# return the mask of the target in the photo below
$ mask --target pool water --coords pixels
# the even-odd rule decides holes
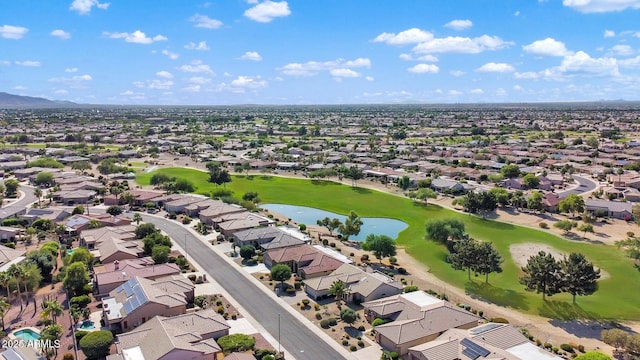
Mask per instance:
[[[84,320],[78,327],[79,329],[84,330],[91,330],[95,329],[95,325],[93,321],[89,320]]]
[[[13,335],[20,339],[21,339],[27,342],[32,341],[39,340],[40,338],[40,334],[30,329],[22,329],[14,332]]]
[[[326,217],[333,218],[337,218],[341,221],[345,220],[346,216],[314,208],[281,204],[261,204],[260,207],[284,215],[299,224],[316,225],[317,221]],[[407,228],[407,224],[399,220],[387,218],[370,218],[362,217],[363,224],[359,235],[349,237],[350,240],[360,241],[364,241],[369,234],[386,235],[395,240],[399,233]]]

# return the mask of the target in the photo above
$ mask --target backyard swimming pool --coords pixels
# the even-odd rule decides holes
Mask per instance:
[[[29,328],[24,328],[14,331],[13,334],[14,336],[27,342],[32,342],[40,339],[40,334],[37,332]]]
[[[297,223],[302,224],[315,226],[318,220],[324,219],[326,217],[333,218],[337,218],[341,221],[345,220],[346,216],[327,211],[309,207],[279,204],[262,204],[260,207],[286,216]],[[387,218],[370,218],[362,217],[363,224],[359,235],[350,237],[349,240],[364,241],[369,234],[386,235],[396,240],[399,233],[407,228],[407,224],[399,220]]]
[[[95,328],[95,324],[93,321],[89,320],[85,320],[77,326],[78,329],[83,330],[94,330]]]

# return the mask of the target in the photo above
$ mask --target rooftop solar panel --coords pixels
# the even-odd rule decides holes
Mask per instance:
[[[462,339],[461,344],[466,347],[466,348],[471,350],[481,356],[485,357],[491,353],[490,351],[479,345],[468,339]]]
[[[473,335],[477,335],[494,329],[502,326],[502,324],[496,323],[488,323],[484,325],[471,330],[470,333]]]
[[[470,349],[468,348],[467,348],[462,351],[462,352],[464,355],[473,360],[477,360],[476,359],[481,356]]]

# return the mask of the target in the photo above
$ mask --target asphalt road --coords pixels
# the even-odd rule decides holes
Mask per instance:
[[[243,274],[237,269],[228,265],[223,259],[206,244],[195,237],[191,232],[168,220],[142,214],[143,220],[153,224],[179,243],[186,238],[188,255],[195,261],[211,276],[257,321],[277,340],[280,327],[280,333],[281,344],[291,355],[300,360],[335,359],[340,359],[344,357],[271,298],[265,295],[255,284],[248,282]],[[278,313],[280,313],[280,326],[278,322]]]
[[[14,202],[10,205],[0,208],[0,219],[7,218],[24,211],[28,206],[28,205],[37,201],[37,197],[33,194],[34,188],[30,186],[21,184],[19,191],[23,192],[24,196],[19,200]],[[4,184],[4,180],[0,183]]]
[[[565,191],[559,192],[558,193],[559,198],[566,198],[570,194],[574,194],[579,195],[595,190],[597,186],[597,183],[585,177],[577,175],[573,175],[572,178],[578,182],[579,186],[573,189]]]

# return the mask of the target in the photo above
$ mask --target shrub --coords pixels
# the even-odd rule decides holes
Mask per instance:
[[[407,270],[405,268],[401,267],[400,266],[397,270],[399,274],[404,275],[406,275],[407,274]]]
[[[330,326],[333,326],[337,325],[337,319],[335,318],[329,318],[328,321]]]
[[[74,306],[80,309],[84,308],[91,303],[91,298],[87,295],[79,295],[81,296],[76,296],[71,298],[70,301],[71,306],[74,307]]]
[[[404,293],[406,293],[418,291],[418,286],[414,285],[408,285],[410,286],[405,286],[404,291]]]
[[[372,325],[373,327],[378,326],[384,324],[388,322],[389,321],[384,319],[378,318],[376,318],[372,323]]]
[[[98,330],[99,331],[94,331],[87,334],[80,340],[79,344],[81,349],[85,355],[89,359],[94,359],[103,358],[109,355],[109,351],[110,347],[114,340],[113,335],[110,331]]]
[[[351,345],[350,347],[350,351],[354,352],[357,351],[357,347],[355,345]]]
[[[75,358],[73,354],[71,353],[67,353],[63,356],[63,360],[74,360]]]
[[[388,259],[391,264],[397,264],[397,258],[394,256],[390,256],[392,257],[388,257],[390,258]]]
[[[545,342],[543,345],[544,348],[546,349],[550,349],[554,346],[551,343]]]
[[[560,348],[564,351],[570,353],[574,353],[574,349],[572,345],[564,343],[560,345]]]
[[[78,342],[85,336],[89,333],[88,331],[80,330],[79,330],[75,332],[75,336],[76,342]]]
[[[364,342],[361,340],[360,340],[357,342],[358,346],[363,347],[365,346]]]
[[[503,323],[508,324],[509,322],[508,320],[500,317],[490,318],[490,322],[499,323]]]
[[[548,229],[549,227],[547,223],[545,222],[540,222],[539,225],[540,228],[544,229]]]
[[[349,345],[349,341],[347,339],[343,339],[342,341],[342,345],[345,346]]]
[[[232,334],[220,337],[217,341],[218,344],[222,349],[224,353],[236,352],[236,351],[240,352],[250,350],[254,348],[256,340],[253,336],[237,333],[239,334]]]
[[[320,312],[316,312],[315,315],[316,319],[318,320],[322,319],[322,316]]]
[[[195,283],[197,276],[194,274],[190,274],[187,276],[190,281],[194,283]]]
[[[303,299],[302,302],[302,304],[306,305],[305,306],[309,305],[310,301],[309,299]]]
[[[358,328],[359,331],[365,331],[365,327],[364,325],[360,325]]]
[[[330,327],[329,323],[329,319],[323,319],[322,321],[321,319],[320,326],[325,329],[326,329]]]
[[[579,343],[578,347],[577,347],[579,352],[584,353],[585,351],[584,345],[580,344]]]

